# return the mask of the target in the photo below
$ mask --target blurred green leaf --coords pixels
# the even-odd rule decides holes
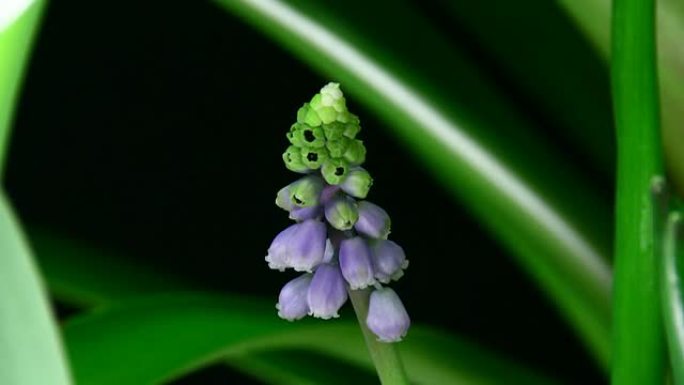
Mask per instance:
[[[552,125],[556,134],[572,142],[579,153],[576,157],[584,157],[591,162],[592,170],[599,169],[603,175],[613,175],[615,144],[608,68],[600,55],[577,30],[576,26],[556,3],[545,0],[526,0],[522,3],[503,0],[491,2],[438,0],[421,4],[438,29],[455,34],[449,39],[471,47],[474,55],[491,76],[504,85],[503,89],[511,99],[539,122],[539,134],[543,135],[549,129],[544,125]]]
[[[231,355],[226,361],[228,365],[266,383],[284,385],[346,385],[350,384],[359,385],[378,385],[377,375],[370,370],[360,368],[352,365],[346,364],[326,355],[303,350],[278,349],[273,351],[255,352],[244,355]],[[344,373],[343,377],[340,373]]]
[[[681,212],[674,212],[669,215],[664,233],[663,255],[661,259],[660,282],[663,316],[670,354],[670,363],[673,373],[674,385],[684,385],[684,288],[683,284],[684,272],[684,230]]]
[[[608,365],[610,349],[610,299],[611,275],[605,255],[610,246],[610,215],[607,205],[597,202],[595,193],[558,153],[530,133],[529,124],[510,107],[484,79],[474,66],[456,53],[438,32],[409,5],[400,1],[392,4],[392,16],[387,18],[385,6],[365,1],[350,1],[337,5],[299,1],[259,0],[228,1],[218,0],[219,4],[241,17],[317,69],[343,84],[356,98],[372,108],[425,163],[427,171],[434,172],[517,257],[580,333],[601,363]]]
[[[0,21],[4,21],[13,14],[21,15],[4,30],[0,25],[0,177],[2,176],[10,125],[21,79],[25,68],[30,47],[40,19],[44,2],[39,0],[34,2],[23,11],[22,2],[16,2],[16,11],[10,4],[2,11],[10,14],[3,14]],[[25,3],[30,4],[31,0]]]
[[[179,301],[192,301],[197,296],[177,297],[161,294],[180,287],[198,287],[173,277],[159,278],[159,271],[146,268],[142,262],[133,263],[120,256],[110,255],[95,247],[85,246],[82,242],[61,239],[50,232],[32,229],[30,236],[51,289],[57,297],[71,304],[82,305],[98,305],[108,315],[108,308],[113,306],[117,312],[135,309],[119,309],[119,302],[132,301],[138,307],[145,307],[132,299],[133,294],[153,298],[165,298],[172,303]],[[324,332],[330,326],[338,327],[336,323],[311,322],[290,324],[277,318],[272,304],[261,300],[246,300],[210,297],[210,304],[222,303],[219,316],[239,319],[254,316],[249,322],[262,322],[278,331],[287,331],[287,338],[267,350],[255,341],[249,342],[254,345],[248,349],[235,349],[226,359],[229,365],[275,384],[297,384],[318,383],[335,384],[331,378],[328,382],[328,373],[339,373],[340,359],[372,373],[372,368],[357,326],[352,322],[343,323],[339,327],[344,336],[352,336],[353,347],[310,343],[307,332],[315,334],[322,325]],[[501,370],[502,375],[511,376],[508,383],[550,383],[527,371],[484,351],[480,348],[445,334],[418,328],[416,332],[421,338],[411,338],[411,350],[417,355],[424,351],[435,352],[413,359],[420,367],[422,360],[431,360],[432,354],[441,356],[434,365],[453,365],[452,371],[461,371],[460,375],[474,381],[490,370]],[[317,368],[311,368],[311,355],[284,351],[295,347],[326,356],[318,359]],[[100,322],[115,322],[106,320],[98,321],[97,313],[81,317],[90,325],[89,320]],[[105,360],[109,347],[99,344],[94,348],[101,349],[99,359]],[[298,330],[306,330],[304,340],[298,341]],[[439,369],[434,375],[438,379],[448,375]],[[502,380],[495,374],[488,383],[497,383]],[[207,364],[212,361],[208,359],[194,366]],[[116,338],[115,334],[98,338]],[[75,362],[77,366],[90,364]],[[153,300],[140,299],[144,303]],[[292,334],[287,330],[293,326]],[[233,332],[239,334],[240,328]],[[150,312],[155,310],[144,308]],[[243,309],[248,315],[242,314]]]
[[[65,324],[64,333],[77,382],[82,385],[133,384],[152,384],[170,380],[199,367],[236,355],[239,359],[251,352],[268,351],[281,348],[299,348],[330,355],[347,363],[373,369],[357,324],[351,322],[306,320],[295,323],[287,323],[275,317],[272,304],[255,299],[242,298],[238,299],[198,294],[176,293],[146,297],[117,304],[71,320]],[[409,337],[399,345],[408,372],[417,384],[549,384],[550,380],[535,375],[481,351],[476,347],[445,334],[419,326],[412,329]]]
[[[56,236],[53,232],[37,228],[29,228],[28,237],[38,259],[41,268],[44,273],[51,293],[61,300],[70,304],[80,306],[101,305],[136,297],[142,293],[146,294],[198,289],[203,287],[180,277],[165,273],[162,268],[153,268],[132,259],[123,258],[108,251],[64,236]]]
[[[684,45],[680,43],[684,38],[684,8],[681,1],[675,0],[664,0],[658,2],[657,17],[657,46],[660,97],[661,103],[662,142],[665,150],[665,155],[672,180],[680,192],[684,191],[684,135],[681,126],[681,118],[684,114]],[[603,56],[607,62],[610,56],[610,40],[611,0],[558,0],[573,18]]]
[[[4,194],[0,193],[0,384],[23,385],[66,385],[71,383],[69,374],[62,350],[56,324],[53,319],[37,268],[33,264],[32,257],[11,207]]]

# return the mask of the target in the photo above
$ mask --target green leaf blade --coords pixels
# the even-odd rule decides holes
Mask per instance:
[[[0,383],[16,385],[67,385],[71,384],[68,368],[62,349],[58,331],[55,321],[52,317],[49,304],[37,269],[33,263],[30,252],[9,204],[3,194],[0,193]]]
[[[684,269],[684,231],[684,221],[680,212],[672,212],[667,219],[664,235],[663,255],[661,260],[660,279],[660,289],[663,317],[670,355],[670,365],[672,369],[675,385],[684,385],[684,289],[683,285]]]
[[[354,323],[340,320],[335,322],[305,321],[287,323],[275,317],[271,305],[259,300],[233,299],[203,294],[178,293],[161,296],[152,296],[112,306],[72,320],[65,325],[65,335],[77,382],[81,385],[91,385],[156,383],[174,379],[190,371],[225,358],[237,357],[235,362],[252,353],[276,351],[280,349],[302,349],[323,354],[371,371],[373,367],[358,328]],[[447,335],[418,326],[399,347],[413,381],[418,384],[497,384],[501,383],[538,384],[554,384],[550,380],[518,367]]]
[[[40,0],[36,0],[26,8],[20,16],[5,29],[0,31],[0,80],[0,178],[3,173],[6,150],[14,107],[23,75],[30,47],[37,29],[44,3]]]

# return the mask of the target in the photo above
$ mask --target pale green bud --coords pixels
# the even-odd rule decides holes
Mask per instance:
[[[336,185],[344,181],[347,176],[348,171],[349,167],[348,163],[343,159],[337,158],[331,158],[322,165],[321,172],[324,178],[327,183],[332,185]]]
[[[298,147],[306,147],[319,148],[325,146],[325,137],[323,129],[320,127],[312,127],[302,123],[295,123],[287,135],[288,140],[294,145]]]
[[[333,158],[339,158],[343,156],[347,150],[350,144],[351,140],[343,136],[339,138],[327,140],[325,144],[330,156]]]
[[[338,113],[332,106],[330,107],[319,107],[319,108],[315,110],[318,116],[319,117],[323,124],[328,124],[336,121],[337,115],[338,117]]]
[[[337,122],[332,123],[323,125],[322,127],[327,140],[335,140],[340,138],[344,136],[345,128],[344,124]]]
[[[327,220],[333,228],[343,231],[350,230],[354,225],[358,219],[358,210],[356,202],[351,198],[343,195],[340,195],[325,204],[325,216]]]
[[[287,150],[283,153],[282,157],[285,164],[288,169],[295,172],[304,173],[308,172],[310,170],[307,166],[302,160],[301,151],[298,147],[292,145],[287,148]]]
[[[357,116],[352,113],[347,111],[343,111],[337,115],[337,121],[343,123],[351,123],[356,125],[360,125],[360,120]]]
[[[305,147],[301,149],[301,158],[303,163],[311,170],[315,170],[321,167],[321,166],[329,157],[328,152],[325,147],[319,148],[311,148]]]
[[[313,127],[321,125],[321,120],[318,115],[316,111],[306,102],[297,112],[297,123],[304,123],[308,125]]]
[[[321,104],[321,100],[322,98],[320,93],[316,93],[309,103],[309,105],[312,109],[316,110],[322,106]]]
[[[314,175],[310,175],[302,178],[292,183],[288,186],[290,199],[293,205],[300,207],[311,207],[319,204],[319,197],[325,185],[322,179],[318,176]]]
[[[320,94],[321,97],[320,102],[322,106],[327,107],[331,107],[338,113],[347,111],[346,103],[345,99],[341,90],[338,83],[329,83],[321,89]]]
[[[279,207],[287,211],[291,211],[294,207],[294,206],[291,200],[290,190],[289,185],[279,190],[277,194],[275,203]]]
[[[366,154],[366,149],[362,141],[358,140],[353,140],[350,144],[346,152],[345,151],[344,157],[350,164],[354,165],[358,165],[362,164],[365,160]]]
[[[363,168],[354,168],[348,172],[348,174],[340,186],[344,192],[356,198],[365,199],[373,183],[373,180],[369,173]]]
[[[349,138],[354,139],[361,129],[360,125],[356,123],[347,123],[345,124],[344,125],[344,130],[343,135]]]

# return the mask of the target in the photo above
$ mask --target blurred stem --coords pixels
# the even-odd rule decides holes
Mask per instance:
[[[393,343],[385,343],[379,342],[374,334],[370,331],[366,325],[366,319],[368,312],[370,293],[370,289],[364,290],[349,290],[349,295],[358,319],[369,352],[375,366],[382,385],[409,385],[410,383],[398,352]]]
[[[682,65],[684,61],[684,47],[681,43],[684,33],[684,14],[681,0],[665,0],[658,3],[657,12],[658,23],[657,28],[658,45],[659,49],[657,53],[659,63],[661,95],[663,145],[672,184],[680,193],[684,191],[684,152],[680,150],[684,144],[684,137],[681,130],[681,117],[684,111],[684,69]],[[611,0],[557,0],[575,20],[606,61],[610,58],[610,38]]]
[[[669,345],[670,361],[675,385],[684,385],[684,293],[682,292],[681,269],[682,256],[684,239],[684,229],[681,212],[671,212],[668,218],[664,236],[663,255],[661,262],[661,277],[660,281],[664,323]]]
[[[658,214],[650,191],[653,178],[662,174],[663,170],[659,131],[659,108],[655,48],[655,6],[653,0],[615,0],[613,12],[612,76],[614,105],[618,144],[618,163],[615,270],[612,381],[614,385],[641,384],[661,384],[664,378],[663,330],[660,314],[657,279],[656,244],[660,239],[656,237],[654,226],[654,216]]]

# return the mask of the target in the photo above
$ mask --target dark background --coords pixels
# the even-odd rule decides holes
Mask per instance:
[[[290,277],[267,269],[263,256],[273,236],[288,224],[287,215],[273,204],[276,191],[297,176],[285,169],[279,156],[287,145],[284,134],[295,118],[296,109],[328,81],[258,33],[209,2],[112,2],[105,4],[82,1],[51,2],[32,58],[15,123],[7,176],[7,189],[27,227],[44,227],[58,234],[95,244],[159,269],[183,274],[212,290],[269,296],[275,300],[280,287]],[[369,199],[383,206],[393,218],[392,238],[404,247],[412,264],[397,288],[415,322],[440,326],[569,382],[598,385],[603,378],[566,324],[513,260],[422,167],[367,110],[348,95],[348,105],[362,120],[362,137],[368,149],[367,168],[376,180]],[[456,25],[445,25],[443,29],[509,93],[519,109],[545,124],[542,134],[556,141],[555,127],[511,84],[483,48],[472,42],[467,32]],[[215,366],[177,382],[185,384],[254,383],[227,369]],[[418,8],[440,20],[438,6],[416,4]],[[610,192],[609,179],[597,171],[593,177]],[[558,140],[558,145],[571,155],[573,150]]]

